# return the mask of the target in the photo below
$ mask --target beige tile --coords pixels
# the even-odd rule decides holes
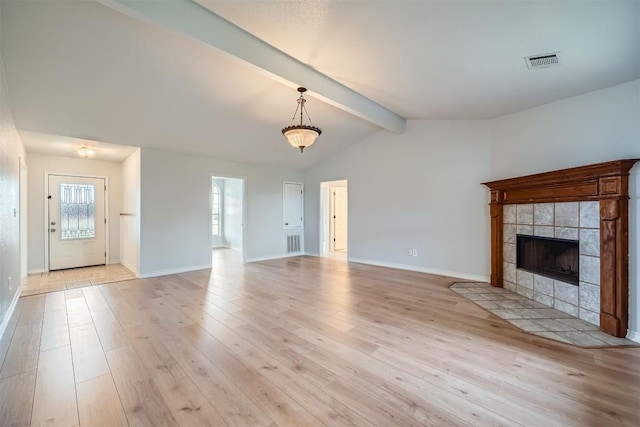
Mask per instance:
[[[542,237],[553,237],[554,235],[554,227],[550,226],[540,226],[536,225],[535,227],[534,225],[534,231],[533,235],[535,236]]]
[[[579,238],[579,229],[577,228],[563,227],[554,227],[554,233],[556,238],[566,239],[571,240],[578,240]]]
[[[546,330],[554,332],[561,331],[576,331],[576,329],[569,325],[564,323],[558,319],[537,319],[535,322],[545,328]]]
[[[556,334],[568,340],[572,343],[581,346],[607,346],[606,342],[592,336],[587,332],[577,332],[579,331],[572,332],[568,331],[566,332],[556,332]]]
[[[600,314],[583,308],[579,308],[579,317],[580,319],[592,324],[596,326],[600,326]]]
[[[526,332],[530,332],[547,331],[544,327],[533,321],[526,319],[513,319],[509,320],[509,324],[510,323]]]
[[[565,203],[555,203],[555,226],[564,227],[579,227],[579,206],[577,202],[567,202]]]
[[[586,282],[596,285],[600,285],[600,258],[596,257],[588,256],[584,255],[580,255],[579,259],[580,267],[580,280]]]
[[[491,309],[488,311],[490,311],[499,317],[503,319],[522,319],[522,316],[521,316],[513,311],[508,309]]]
[[[533,204],[520,204],[522,205],[517,205],[516,210],[516,223],[520,225],[533,225]]]
[[[595,325],[585,321],[578,319],[572,318],[567,319],[558,319],[557,321],[570,326],[576,330],[581,331],[598,331],[599,327]]]
[[[593,228],[599,228],[600,224],[599,202],[595,201],[596,202],[580,202],[580,227]]]
[[[612,336],[601,331],[588,331],[587,334],[594,338],[598,339],[610,345],[631,345],[636,346],[639,344],[626,338],[620,338]]]
[[[506,224],[515,224],[516,222],[516,205],[504,205],[503,208],[503,222]]]
[[[534,204],[534,225],[550,226],[554,225],[554,203],[544,203],[542,204]]]
[[[548,332],[541,331],[543,332],[532,332],[532,334],[564,343],[569,344],[573,344],[571,341],[553,332]]]

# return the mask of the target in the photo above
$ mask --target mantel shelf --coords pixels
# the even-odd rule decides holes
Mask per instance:
[[[503,287],[503,205],[508,204],[572,202],[587,201],[598,201],[600,213],[600,327],[604,332],[622,338],[627,334],[628,314],[628,211],[629,189],[628,183],[629,171],[639,159],[622,159],[602,163],[482,183],[491,190],[490,214],[491,218],[491,285],[498,287]]]

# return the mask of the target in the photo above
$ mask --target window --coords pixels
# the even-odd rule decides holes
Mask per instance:
[[[216,183],[212,182],[212,236],[220,236],[220,193],[219,188]]]

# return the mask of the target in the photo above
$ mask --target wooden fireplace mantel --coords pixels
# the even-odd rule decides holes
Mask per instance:
[[[498,287],[503,287],[503,205],[509,204],[567,202],[578,201],[599,201],[600,209],[600,274],[601,300],[600,327],[602,331],[622,338],[627,334],[628,312],[628,181],[629,171],[639,159],[624,159],[614,161],[483,183],[491,190],[490,212],[491,220],[491,285]]]

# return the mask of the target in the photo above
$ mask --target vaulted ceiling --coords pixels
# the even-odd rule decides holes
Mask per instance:
[[[488,119],[640,78],[640,1],[515,1],[466,1],[340,0],[248,1],[183,0],[140,2],[127,0],[65,1],[1,0],[0,44],[16,126],[22,130],[107,143],[168,149],[246,162],[305,168],[383,129],[400,132],[402,119]],[[301,154],[287,144],[279,130],[289,124],[296,105],[296,85],[306,85],[310,91],[307,106],[313,122],[324,130],[316,144]],[[560,67],[529,71],[522,57],[559,51]],[[224,32],[220,22],[233,24]]]

